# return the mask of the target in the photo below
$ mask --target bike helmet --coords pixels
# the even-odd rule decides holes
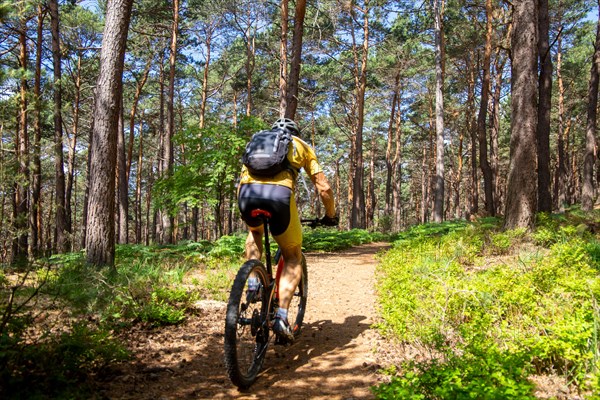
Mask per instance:
[[[296,123],[292,120],[288,118],[280,118],[272,125],[272,129],[279,129],[286,130],[295,135],[299,135],[300,131]]]

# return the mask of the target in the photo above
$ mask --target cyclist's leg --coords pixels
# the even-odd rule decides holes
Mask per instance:
[[[261,260],[263,247],[262,242],[264,233],[264,229],[263,225],[256,227],[249,227],[249,233],[246,240],[245,245],[245,250],[246,260],[254,259]]]
[[[284,268],[279,281],[279,298],[281,307],[287,309],[301,278],[302,272],[302,254],[301,250],[302,240],[302,233],[300,221],[294,197],[293,195],[290,200],[290,220],[287,228],[284,233],[274,237],[280,247],[284,261]]]
[[[280,278],[279,287],[279,294],[280,306],[285,309],[289,309],[288,308],[302,275],[302,270],[301,259],[302,255],[301,250],[301,245],[293,246],[292,247],[282,248],[282,254],[284,258],[284,268]]]

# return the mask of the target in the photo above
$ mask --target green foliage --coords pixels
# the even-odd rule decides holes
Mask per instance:
[[[94,328],[83,322],[77,322],[58,335],[49,335],[42,341],[34,345],[26,341],[25,324],[18,330],[4,333],[0,338],[0,362],[4,366],[0,371],[0,385],[4,393],[10,393],[13,398],[90,398],[92,394],[89,387],[81,384],[85,379],[88,371],[95,370],[111,363],[127,359],[128,353],[108,331]]]
[[[478,221],[473,224],[456,224],[416,227],[400,235],[380,266],[379,289],[383,321],[380,326],[382,332],[405,342],[423,344],[435,357],[428,361],[405,363],[389,385],[382,385],[374,390],[379,398],[441,399],[446,398],[532,398],[532,385],[527,379],[528,374],[558,373],[584,390],[592,388],[600,375],[598,368],[599,353],[598,338],[600,275],[598,269],[599,242],[582,228],[578,219],[541,216],[539,229],[530,234],[522,230],[500,231],[501,221]]]
[[[315,229],[305,229],[303,236],[303,251],[321,251],[328,252],[346,249],[356,245],[378,241],[382,241],[387,240],[387,236],[377,233],[370,232],[366,230],[357,229],[353,229],[349,231],[340,231],[328,228],[319,228]]]
[[[462,358],[453,354],[448,354],[448,358],[444,361],[437,360],[421,363],[412,362],[405,365],[406,373],[400,376],[393,377],[389,384],[378,386],[372,389],[379,399],[487,399],[534,399],[533,393],[533,385],[526,379],[527,369],[527,356],[522,354],[505,354],[495,349],[488,349],[473,347]]]
[[[233,183],[237,177],[241,168],[241,155],[248,138],[255,132],[266,127],[265,123],[253,117],[246,117],[241,120],[237,127],[227,123],[212,124],[200,132],[195,124],[181,132],[174,138],[176,143],[185,145],[186,152],[183,156],[186,160],[185,164],[176,166],[171,176],[166,176],[155,184],[154,200],[156,205],[176,213],[179,205],[184,204],[191,206],[202,206],[205,201],[215,205],[221,198],[230,196],[235,190]]]
[[[228,236],[227,235],[221,237],[215,242],[213,247],[207,254],[214,259],[223,258],[236,258],[240,256],[244,253],[245,245],[245,236],[236,235]]]
[[[158,288],[156,291],[152,292],[149,299],[147,299],[144,305],[137,313],[138,318],[142,321],[155,326],[179,324],[185,320],[185,308],[180,305],[187,303],[190,295],[181,289],[169,288]]]

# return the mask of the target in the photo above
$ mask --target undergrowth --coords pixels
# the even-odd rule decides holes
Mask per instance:
[[[86,265],[84,253],[73,253],[55,256],[47,260],[39,260],[22,270],[0,269],[0,392],[0,398],[93,398],[94,387],[87,384],[89,375],[112,363],[125,360],[130,356],[118,337],[134,324],[143,324],[149,329],[181,323],[195,310],[194,302],[206,299],[226,301],[234,277],[242,261],[246,234],[224,236],[214,242],[185,242],[171,246],[117,245],[115,268],[97,269]],[[383,239],[379,235],[360,230],[341,232],[331,229],[318,229],[305,232],[305,251],[331,251],[347,248],[353,245]]]
[[[599,214],[576,215],[540,215],[534,232],[522,230],[502,231],[500,219],[482,219],[475,223],[453,222],[415,227],[400,235],[393,248],[384,258],[380,267],[378,288],[383,319],[380,328],[383,333],[402,342],[423,348],[431,355],[424,361],[406,360],[388,382],[373,389],[377,397],[383,399],[452,399],[467,398],[488,399],[511,398],[524,399],[533,398],[534,386],[531,375],[559,374],[576,390],[588,395],[596,392],[599,381],[600,344],[598,340],[600,284],[598,236],[590,231],[600,219]]]

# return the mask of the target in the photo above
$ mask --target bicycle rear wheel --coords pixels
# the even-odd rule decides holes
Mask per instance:
[[[303,323],[303,319],[305,314],[308,292],[308,287],[307,266],[305,258],[303,253],[302,258],[302,275],[301,279],[288,308],[288,318],[294,334],[294,338],[298,338],[300,334]],[[275,263],[280,269],[282,266],[279,261],[282,253],[278,250],[275,256]]]
[[[231,289],[227,309],[225,328],[224,349],[225,363],[228,375],[232,382],[241,389],[247,388],[253,384],[262,366],[268,345],[269,335],[268,319],[269,281],[266,269],[259,260],[250,260],[243,265],[238,272]]]

